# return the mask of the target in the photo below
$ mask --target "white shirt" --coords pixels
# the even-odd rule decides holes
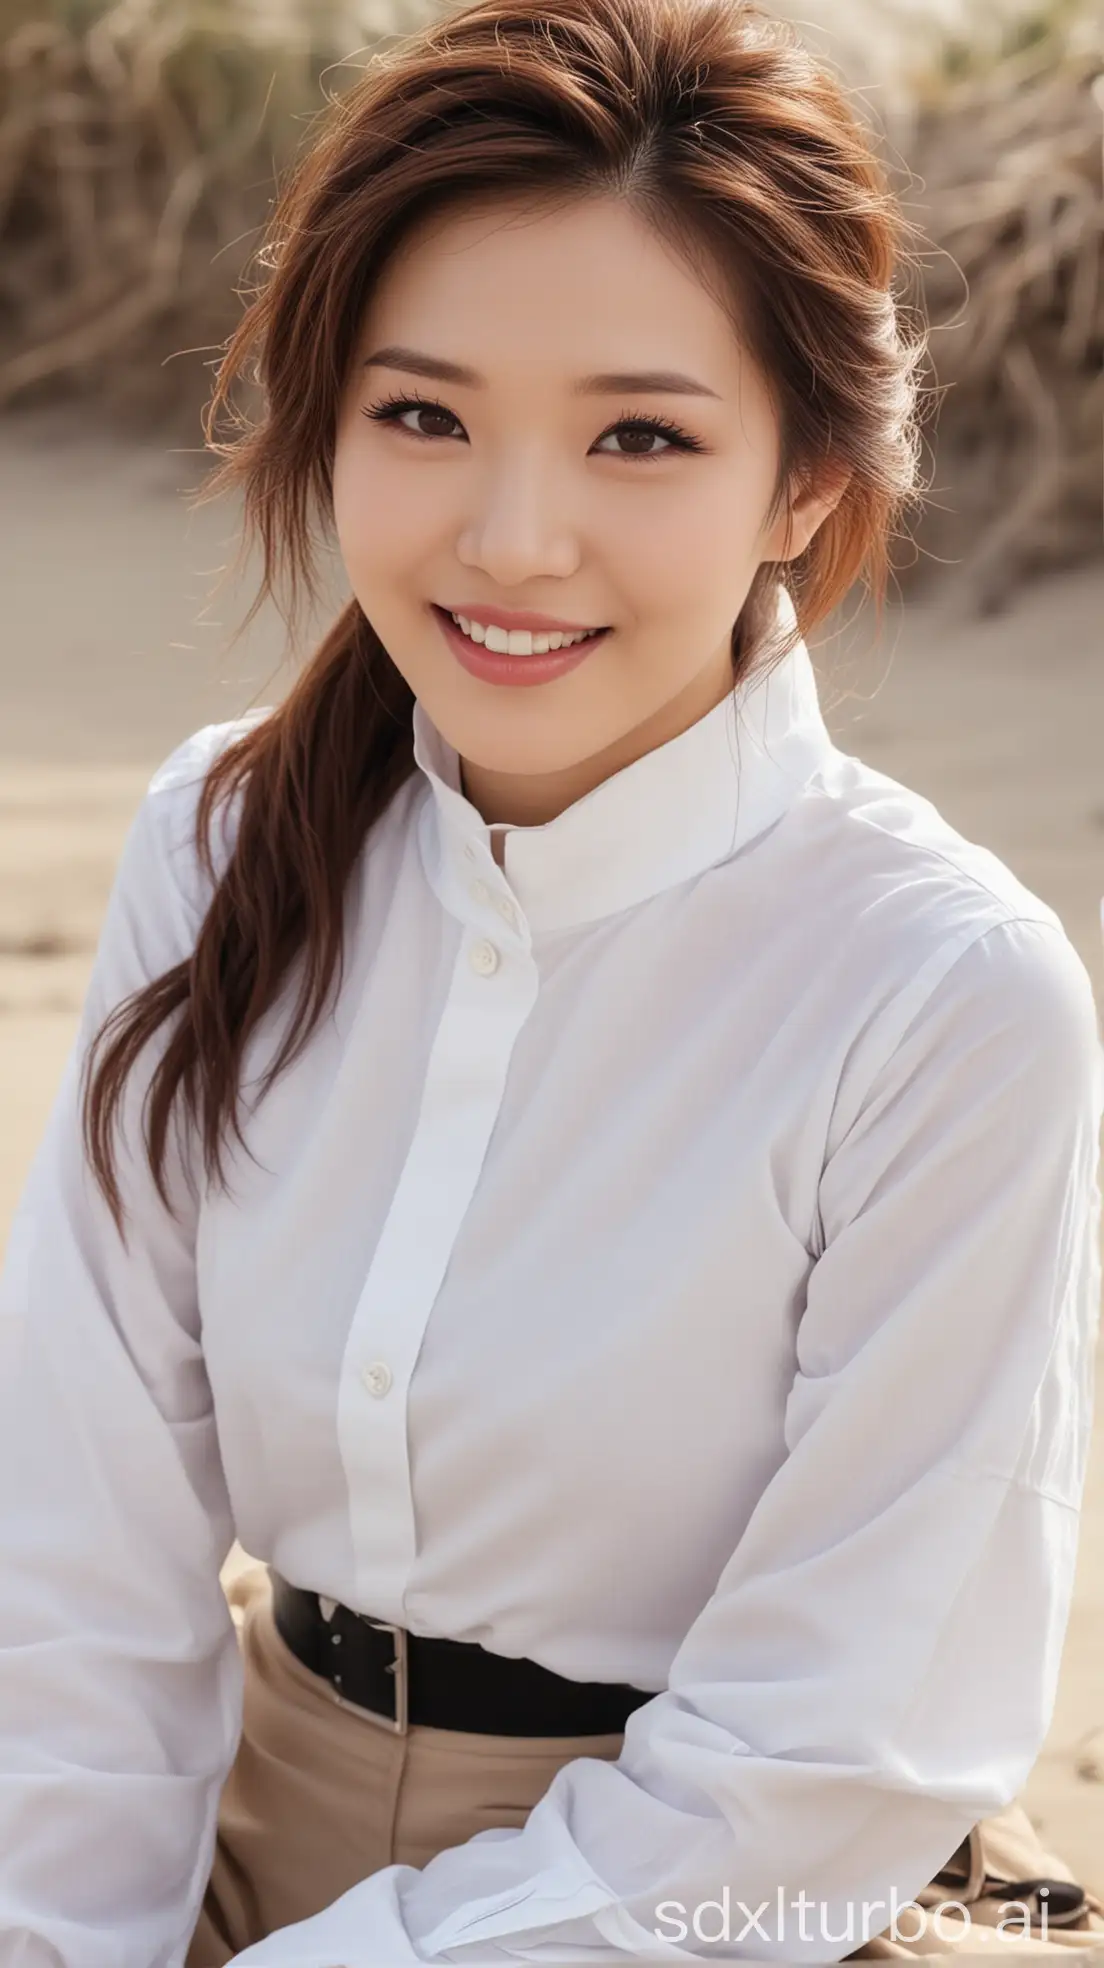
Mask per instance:
[[[249,1045],[245,1151],[230,1148],[231,1198],[201,1183],[186,1142],[169,1166],[178,1224],[158,1205],[136,1141],[147,1069],[131,1079],[121,1172],[133,1219],[125,1253],[79,1155],[75,1077],[92,1029],[128,992],[187,956],[206,900],[189,833],[202,771],[242,722],[207,727],[178,747],[152,780],[121,857],[79,1035],[14,1225],[3,1280],[0,1437],[0,1962],[30,1968],[178,1968],[199,1911],[240,1716],[242,1668],[218,1573],[234,1537],[294,1582],[380,1618],[652,1693],[629,1720],[619,1761],[570,1760],[520,1828],[491,1829],[417,1867],[385,1866],[319,1915],[247,1949],[241,1963],[353,1968],[422,1960],[837,1959],[862,1942],[862,1900],[873,1933],[943,1865],[973,1822],[1015,1797],[1047,1735],[1068,1614],[1092,1410],[1104,1063],[1090,981],[1054,913],[923,799],[832,745],[804,644],[778,669],[540,826],[508,828],[502,870],[448,744],[416,705],[416,766],[369,842],[352,886],[346,978],[334,1014],[259,1105],[255,1084],[283,1034],[287,995]],[[696,1938],[693,1912],[728,1887],[731,1940]]]

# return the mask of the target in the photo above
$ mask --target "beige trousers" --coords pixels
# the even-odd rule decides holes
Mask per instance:
[[[436,1854],[489,1827],[521,1826],[562,1765],[582,1755],[616,1761],[623,1743],[623,1733],[549,1738],[490,1736],[414,1725],[401,1737],[335,1699],[331,1687],[296,1660],[274,1627],[268,1574],[259,1566],[243,1574],[228,1590],[243,1650],[245,1674],[243,1726],[238,1753],[222,1793],[216,1850],[207,1892],[184,1968],[219,1968],[270,1932],[316,1914],[373,1871],[395,1862],[422,1867]],[[1083,1926],[1048,1936],[993,1929],[1000,1899],[977,1898],[987,1879],[1075,1878],[1059,1857],[1042,1846],[1025,1812],[1016,1805],[979,1825],[971,1836],[970,1875],[961,1888],[930,1889],[933,1904],[965,1899],[972,1916],[960,1929],[954,1914],[915,1932],[874,1937],[846,1958],[940,1957],[981,1956],[1056,1961],[1061,1951],[1088,1949],[1104,1961],[1104,1908],[1092,1895]]]
[[[531,1738],[481,1735],[415,1724],[401,1737],[348,1706],[339,1706],[328,1683],[305,1668],[288,1649],[273,1623],[267,1576],[259,1571],[232,1586],[246,1673],[241,1743],[220,1802],[218,1837],[210,1881],[184,1968],[218,1968],[273,1930],[314,1915],[372,1872],[395,1862],[422,1867],[435,1855],[490,1826],[520,1827],[561,1766],[582,1755],[617,1760],[624,1734]]]

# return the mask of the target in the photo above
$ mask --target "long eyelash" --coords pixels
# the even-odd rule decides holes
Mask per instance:
[[[688,452],[702,452],[706,448],[701,441],[669,419],[658,415],[624,412],[600,434],[598,442],[617,431],[625,428],[654,432],[667,438],[675,448]],[[433,409],[455,420],[455,414],[438,399],[393,393],[376,404],[363,409],[363,414],[371,420],[381,423],[394,422],[409,409]],[[638,462],[649,462],[666,454],[657,453],[621,454]],[[424,433],[411,432],[407,433],[428,442],[436,441]]]
[[[439,400],[393,393],[370,408],[364,408],[363,414],[372,420],[380,422],[392,421],[400,414],[411,408],[426,408],[439,411],[448,416],[455,415]]]
[[[701,441],[668,418],[652,414],[642,416],[636,413],[623,412],[600,436],[599,441],[617,430],[629,428],[657,433],[666,437],[679,449],[691,452],[702,452],[706,448]],[[665,455],[661,453],[643,454],[635,454],[643,462]],[[627,458],[633,454],[621,454]]]

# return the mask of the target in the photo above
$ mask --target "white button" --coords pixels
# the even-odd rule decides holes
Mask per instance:
[[[494,905],[505,920],[511,925],[515,925],[517,920],[517,912],[509,897],[499,894],[493,897]]]
[[[469,959],[472,967],[479,975],[490,976],[497,970],[500,961],[499,952],[493,944],[483,939],[472,946]]]
[[[477,880],[470,884],[470,893],[475,900],[485,903],[491,899],[491,891],[487,883],[481,880]]]
[[[365,1386],[372,1395],[382,1398],[392,1386],[393,1377],[390,1369],[384,1361],[375,1361],[366,1366],[362,1372],[362,1379]]]

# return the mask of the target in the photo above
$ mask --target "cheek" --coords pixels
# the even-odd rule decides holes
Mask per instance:
[[[332,473],[332,507],[334,527],[342,557],[347,567],[357,557],[370,527],[363,487],[360,482],[363,477],[351,445],[339,441],[335,451]]]
[[[737,587],[752,550],[754,535],[751,501],[734,495],[731,485],[718,486],[716,482],[700,491],[679,487],[669,498],[642,499],[625,511],[610,547],[634,593],[659,611],[669,608],[682,612],[708,609],[711,598]]]
[[[419,535],[417,505],[395,476],[377,461],[368,459],[352,444],[343,450],[340,444],[335,452],[332,497],[334,526],[342,559],[352,580],[386,581],[416,554]]]

